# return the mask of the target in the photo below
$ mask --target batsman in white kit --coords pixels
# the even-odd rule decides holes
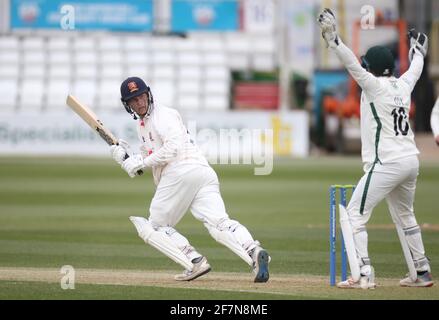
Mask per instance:
[[[177,263],[184,267],[185,271],[181,274],[175,276],[175,280],[182,281],[193,280],[209,272],[211,268],[206,258],[193,247],[186,238],[174,228],[189,208],[197,220],[201,221],[215,240],[227,247],[249,264],[254,273],[254,282],[267,282],[269,278],[268,264],[271,259],[266,250],[261,247],[259,242],[253,239],[247,228],[235,220],[230,219],[227,213],[220,193],[218,177],[198,148],[191,140],[190,136],[178,112],[174,109],[154,104],[152,92],[141,78],[131,77],[121,83],[121,100],[126,110],[137,122],[138,135],[142,144],[140,153],[131,155],[128,144],[124,141],[119,141],[119,145],[111,146],[112,158],[133,178],[146,168],[151,168],[156,188],[155,194],[151,202],[149,218],[139,217],[129,217],[142,239]],[[130,154],[129,158],[125,159],[125,154]]]
[[[429,261],[425,254],[420,228],[416,220],[413,208],[419,166],[417,149],[409,122],[409,113],[411,93],[422,72],[425,56],[427,52],[428,39],[426,35],[410,30],[410,40],[409,59],[411,63],[409,69],[399,78],[393,77],[394,65],[394,57],[388,48],[380,46],[371,47],[362,58],[362,65],[349,48],[345,46],[337,34],[335,16],[330,9],[325,9],[319,16],[318,20],[323,38],[362,89],[361,98],[361,131],[362,157],[365,173],[358,183],[347,208],[340,206],[340,222],[351,272],[350,278],[337,284],[338,288],[375,288],[374,273],[368,253],[368,237],[366,225],[371,216],[373,210],[380,201],[386,199],[391,216],[397,230],[409,272],[408,276],[400,281],[400,285],[406,287],[429,287],[433,285]]]

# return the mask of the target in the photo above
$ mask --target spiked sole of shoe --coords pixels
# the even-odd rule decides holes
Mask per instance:
[[[261,250],[258,254],[257,260],[259,269],[254,281],[258,283],[267,282],[269,278],[268,264],[269,258],[268,254],[265,250]]]

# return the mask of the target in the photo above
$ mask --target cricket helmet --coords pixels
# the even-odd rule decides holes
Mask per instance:
[[[128,101],[133,98],[139,96],[144,93],[148,94],[147,95],[148,102],[147,115],[149,115],[153,109],[154,104],[153,97],[150,87],[146,85],[146,84],[141,78],[137,77],[130,77],[123,81],[120,88],[121,96],[121,100],[126,110],[129,114],[133,115],[134,119],[138,119],[135,113],[132,108],[128,105]]]
[[[377,76],[391,76],[393,73],[395,67],[395,63],[393,55],[388,47],[380,46],[375,46],[370,48],[369,48],[365,55],[361,57],[361,64],[366,70],[371,72]]]

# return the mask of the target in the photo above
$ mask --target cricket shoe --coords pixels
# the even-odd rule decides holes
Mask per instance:
[[[365,275],[361,275],[359,280],[355,282],[351,276],[347,280],[339,282],[337,285],[338,288],[345,289],[374,289],[376,288],[374,272],[373,268],[372,267],[371,274],[367,276]]]
[[[405,287],[430,287],[434,284],[431,273],[427,271],[423,272],[418,272],[417,277],[418,278],[414,281],[409,277],[403,278],[400,282],[400,286]]]
[[[252,253],[250,254],[253,260],[253,271],[255,274],[254,282],[267,282],[269,278],[269,272],[268,265],[271,260],[271,258],[267,252],[267,251],[258,246],[259,247],[254,248]]]
[[[203,275],[208,273],[211,269],[211,267],[208,263],[206,257],[202,256],[192,260],[193,266],[192,270],[186,270],[181,274],[175,276],[174,279],[178,281],[190,281],[195,279]]]

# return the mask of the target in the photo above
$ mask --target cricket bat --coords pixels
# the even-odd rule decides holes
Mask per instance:
[[[102,139],[109,145],[118,145],[118,139],[112,134],[110,130],[107,129],[99,119],[97,115],[88,107],[75,98],[72,94],[67,96],[66,104],[87,123],[93,130],[97,132]],[[141,170],[137,171],[137,175],[142,175],[144,171]],[[125,154],[125,159],[129,158],[129,154]]]

